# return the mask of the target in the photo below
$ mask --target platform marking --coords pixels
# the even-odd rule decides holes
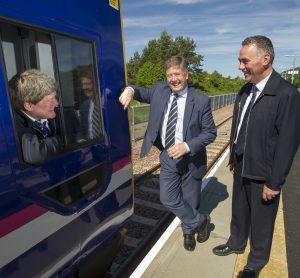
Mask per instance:
[[[140,278],[145,271],[159,252],[169,238],[180,223],[180,218],[176,217],[166,230],[159,239],[149,252],[144,258],[135,270],[130,276],[130,278]],[[229,152],[229,147],[228,147],[221,157],[217,163],[211,170],[204,181],[202,183],[202,190],[207,186],[210,180],[210,177],[212,177],[220,166],[228,154]]]

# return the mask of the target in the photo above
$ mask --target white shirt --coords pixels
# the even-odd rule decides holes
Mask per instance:
[[[253,94],[252,89],[248,97],[247,98],[241,114],[240,120],[238,124],[238,127],[236,136],[234,142],[235,144],[237,141],[238,136],[244,117],[245,113],[250,102]],[[255,85],[257,89],[256,97],[254,101],[255,102],[258,98],[263,90],[268,80],[269,79],[272,72],[268,75],[268,76]]]
[[[175,135],[175,144],[180,143],[185,143],[186,149],[187,147],[188,152],[190,151],[188,145],[184,142],[183,141],[183,123],[184,117],[185,107],[187,96],[187,87],[178,93],[177,102],[177,119]],[[175,96],[172,94],[164,111],[163,121],[161,131],[161,141],[163,145],[164,147],[165,145],[165,137],[168,118],[169,112],[171,108],[171,105]]]

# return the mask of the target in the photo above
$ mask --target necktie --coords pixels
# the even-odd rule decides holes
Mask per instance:
[[[93,103],[93,108],[91,122],[91,135],[92,139],[99,137],[100,121],[99,115],[100,115],[99,109],[96,103],[94,101]]]
[[[252,96],[249,104],[246,110],[239,132],[235,147],[235,151],[237,155],[242,155],[244,152],[245,145],[245,141],[247,130],[248,122],[251,110],[255,100],[257,92],[257,87],[254,85],[253,84],[252,91]]]
[[[165,139],[165,149],[167,149],[171,147],[171,146],[175,144],[175,137],[177,118],[177,100],[178,96],[177,94],[173,94],[173,99],[169,113],[168,118],[166,130]]]
[[[52,136],[52,132],[51,131],[47,126],[46,123],[47,125],[47,121],[42,122],[40,121],[36,121],[35,120],[34,125],[38,130],[40,130],[44,137],[48,137]]]

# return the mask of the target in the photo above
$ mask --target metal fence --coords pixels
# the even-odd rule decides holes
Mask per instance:
[[[146,104],[148,105],[132,106],[130,108],[131,128],[132,132],[131,136],[133,141],[143,138],[147,127],[150,105]],[[211,107],[212,111],[214,111],[221,108],[234,103],[237,95],[235,92],[234,94],[230,94],[214,96],[209,97],[211,101]]]

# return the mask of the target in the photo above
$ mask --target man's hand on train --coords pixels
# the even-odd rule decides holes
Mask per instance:
[[[121,94],[119,98],[120,103],[123,105],[124,110],[127,109],[131,102],[133,98],[134,92],[132,88],[128,87],[127,86]]]

